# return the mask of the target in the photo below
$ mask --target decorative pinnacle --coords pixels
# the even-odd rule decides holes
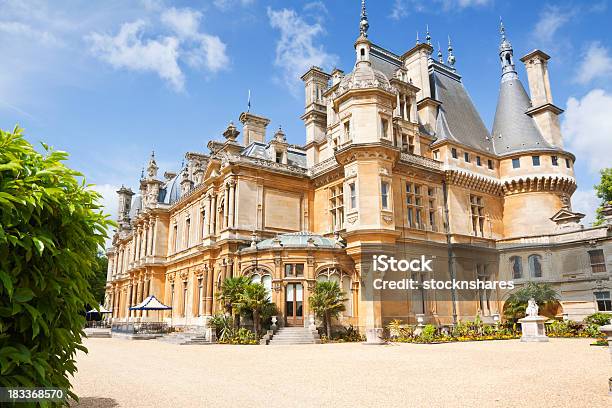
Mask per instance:
[[[417,29],[416,36],[416,45],[419,45],[420,44],[419,33]]]
[[[500,26],[499,31],[502,38],[502,41],[504,41],[506,40],[505,33],[505,28],[504,26],[502,17],[500,15]]]
[[[448,53],[447,62],[451,67],[455,65],[456,60],[455,56],[453,54],[453,49],[450,36],[449,34],[448,39]]]
[[[367,32],[369,28],[369,25],[367,17],[366,7],[365,0],[362,0],[361,12],[360,27],[360,35],[364,37],[367,37]]]
[[[438,41],[438,52],[437,54],[438,58],[438,62],[443,64],[443,55],[441,49],[440,43]]]
[[[431,36],[430,34],[428,25],[426,25],[426,41],[427,45],[431,46],[432,45],[431,40]]]

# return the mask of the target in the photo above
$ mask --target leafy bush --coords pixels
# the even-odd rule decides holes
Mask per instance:
[[[599,312],[600,313],[595,313],[588,316],[584,319],[585,323],[600,326],[611,324],[610,322],[612,318],[612,314],[603,313]]]
[[[338,342],[358,342],[365,341],[365,336],[362,336],[357,329],[356,330],[352,324],[347,327],[343,327],[343,332],[339,333],[335,338]]]
[[[512,293],[511,293],[504,305],[504,314],[507,320],[516,321],[524,316],[529,299],[533,298],[540,307],[540,314],[545,315],[545,309],[550,309],[555,307],[559,302],[558,294],[549,283],[529,282]]]
[[[94,298],[90,287],[98,261],[97,252],[104,245],[107,229],[112,223],[102,214],[98,203],[101,197],[81,180],[82,175],[62,164],[68,157],[66,152],[54,151],[44,144],[44,155],[39,153],[23,138],[21,129],[17,128],[11,133],[0,130],[0,386],[51,387],[70,389],[69,375],[76,373],[75,359],[76,350],[87,351],[81,344],[85,319],[83,314],[86,304],[97,305],[99,300]],[[72,392],[68,391],[71,397],[77,398]]]
[[[234,331],[233,320],[230,315],[220,314],[216,314],[212,316],[208,323],[211,327],[215,329],[217,339],[221,342],[228,340],[234,335]]]
[[[233,331],[231,335],[227,338],[218,342],[225,344],[250,345],[254,345],[258,344],[257,335],[249,329],[245,328],[241,328]]]

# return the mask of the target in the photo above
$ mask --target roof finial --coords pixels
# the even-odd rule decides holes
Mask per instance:
[[[419,45],[420,44],[419,33],[417,29],[416,36],[416,45]]]
[[[457,60],[453,54],[453,49],[450,36],[449,34],[448,39],[448,53],[447,62],[452,68]]]
[[[426,28],[426,41],[427,45],[431,46],[432,45],[431,40],[431,38],[428,25],[427,23]]]
[[[502,17],[500,15],[500,26],[499,30],[502,38],[502,41],[506,40],[505,33],[505,28],[504,26]]]
[[[500,22],[499,31],[501,36],[501,40],[499,48],[499,54],[502,66],[502,82],[506,80],[517,79],[518,77],[517,73],[516,73],[513,55],[513,49],[511,44],[506,37],[506,33],[502,18],[500,17]]]
[[[361,10],[360,29],[360,35],[364,37],[367,37],[367,32],[369,28],[369,25],[367,17],[366,7],[365,0],[362,0]]]
[[[437,54],[438,58],[438,62],[442,64],[443,64],[443,55],[441,49],[440,43],[438,41],[438,52]]]

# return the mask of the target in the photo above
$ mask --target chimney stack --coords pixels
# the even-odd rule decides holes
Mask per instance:
[[[243,142],[245,146],[247,146],[254,142],[265,143],[266,126],[270,123],[269,119],[259,116],[253,114],[248,112],[243,112],[240,116],[239,120],[243,125]]]
[[[554,106],[550,85],[548,70],[547,66],[550,56],[540,50],[534,50],[520,59],[525,64],[528,80],[530,95],[532,106],[526,113],[534,118],[543,137],[552,145],[559,148],[563,147],[558,116],[564,111],[555,105]]]

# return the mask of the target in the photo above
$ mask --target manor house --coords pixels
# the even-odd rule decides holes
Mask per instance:
[[[393,251],[407,258],[432,257],[434,268],[424,279],[514,280],[517,286],[529,281],[551,282],[561,295],[562,313],[576,319],[598,310],[611,310],[612,233],[610,225],[587,229],[579,223],[583,215],[572,210],[571,197],[576,188],[574,172],[575,156],[564,148],[559,123],[560,108],[554,104],[549,81],[549,55],[537,49],[520,58],[527,72],[528,94],[517,72],[515,55],[502,25],[498,52],[501,70],[497,108],[492,129],[488,130],[464,87],[450,41],[446,58],[432,47],[430,35],[400,55],[373,42],[368,36],[369,22],[362,6],[359,35],[354,43],[355,64],[349,72],[312,67],[302,76],[305,92],[304,145],[289,144],[282,129],[268,131],[269,118],[247,111],[238,116],[241,127],[230,123],[220,139],[209,141],[206,152],[187,152],[182,169],[160,173],[153,154],[136,190],[124,187],[119,190],[119,225],[108,253],[109,264],[105,304],[115,321],[143,318],[143,313],[128,310],[151,294],[172,307],[163,318],[174,326],[203,327],[210,316],[222,310],[216,295],[224,278],[245,275],[264,285],[278,308],[282,325],[307,326],[311,311],[307,300],[317,280],[337,280],[348,298],[339,323],[363,330],[382,327],[393,318],[413,323],[420,315],[427,323],[448,324],[478,315],[487,320],[501,313],[506,293],[502,290],[475,290],[437,297],[435,291],[411,291],[402,299],[388,302],[365,296],[373,251]]]

